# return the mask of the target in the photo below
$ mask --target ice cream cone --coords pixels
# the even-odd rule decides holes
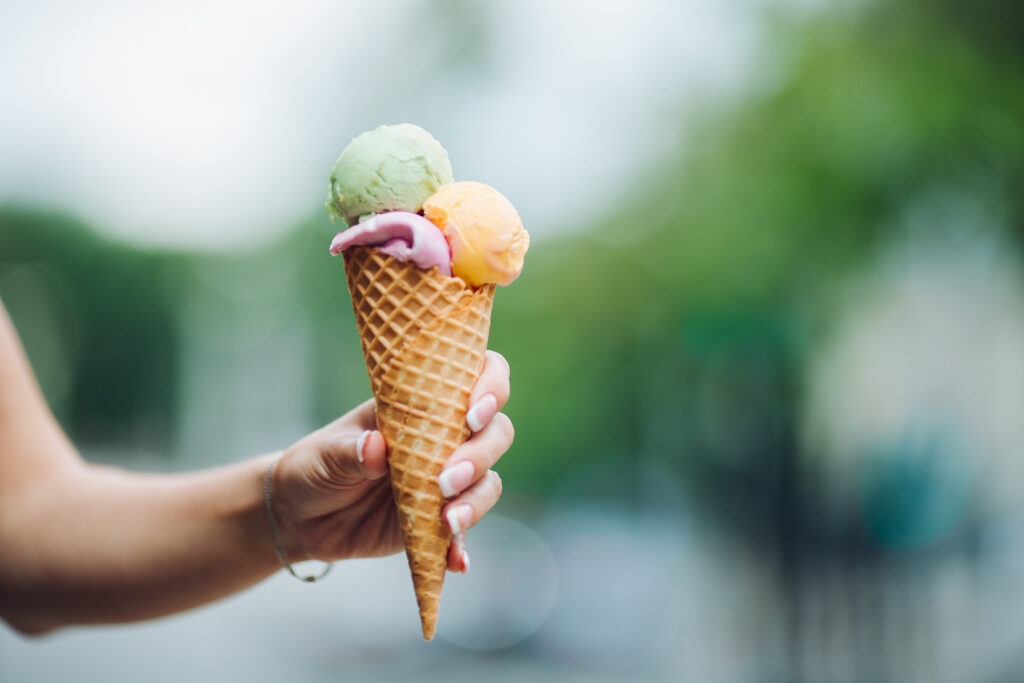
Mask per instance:
[[[436,480],[446,460],[470,435],[465,419],[470,392],[483,366],[495,285],[472,288],[459,279],[438,274],[437,269],[424,270],[411,263],[399,261],[371,247],[356,247],[344,251],[346,275],[377,410],[378,427],[388,444],[390,477],[419,608],[424,639],[433,639],[447,563],[450,532],[442,517],[443,498]]]

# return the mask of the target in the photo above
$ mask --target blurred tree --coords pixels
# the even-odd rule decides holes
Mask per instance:
[[[752,531],[795,522],[788,502],[797,484],[795,428],[804,353],[831,328],[836,287],[883,241],[902,229],[904,214],[921,195],[953,193],[971,195],[997,225],[1024,231],[1024,72],[1014,28],[1019,8],[986,2],[987,11],[963,25],[959,6],[907,1],[825,12],[802,25],[783,20],[771,45],[779,69],[735,109],[689,120],[687,153],[642,181],[629,203],[589,236],[536,245],[520,283],[498,295],[494,345],[512,358],[516,385],[539,399],[510,405],[519,429],[516,453],[502,465],[508,484],[543,492],[573,468],[590,467],[603,459],[632,458],[635,472],[646,455],[672,462],[697,499],[711,503],[715,519],[735,522]]]
[[[92,443],[139,445],[141,439],[149,448],[168,448],[176,405],[177,332],[168,275],[177,258],[141,252],[100,238],[81,223],[59,214],[0,207],[0,295],[8,308],[49,402],[74,440]]]
[[[628,202],[586,233],[533,245],[522,279],[497,295],[491,345],[509,358],[514,371],[514,397],[508,409],[519,429],[514,453],[501,464],[508,490],[543,496],[568,490],[578,470],[607,471],[630,505],[645,496],[642,470],[652,462],[667,463],[714,518],[753,533],[794,523],[791,502],[800,483],[795,435],[805,354],[832,327],[836,286],[885,240],[904,229],[904,215],[921,195],[969,195],[990,214],[988,222],[1024,234],[1024,89],[1019,8],[988,0],[968,13],[953,2],[902,1],[824,10],[810,20],[773,19],[776,31],[766,50],[764,77],[738,106],[687,116],[686,149],[636,182]],[[6,208],[0,216],[0,291],[15,315],[49,395],[76,433],[101,432],[148,415],[175,415],[176,342],[174,302],[194,275],[181,256],[140,252],[105,242],[67,218]],[[368,392],[354,332],[340,263],[322,256],[330,232],[319,214],[291,234],[250,254],[210,257],[209,268],[264,269],[275,259],[295,261],[302,276],[292,295],[309,324],[314,421],[326,421]],[[486,74],[489,54],[479,41],[493,16],[447,0],[424,5],[433,21],[456,26],[466,40],[449,48],[451,66],[472,64]],[[46,306],[15,301],[14,288],[45,293]]]

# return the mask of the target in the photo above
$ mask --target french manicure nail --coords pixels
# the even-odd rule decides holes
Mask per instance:
[[[494,394],[487,394],[471,407],[467,413],[466,417],[466,421],[468,425],[473,432],[479,432],[492,419],[497,412],[497,402]]]
[[[446,516],[452,533],[454,534],[461,533],[470,523],[472,514],[472,510],[469,505],[464,504],[460,504],[449,509]]]
[[[472,481],[475,471],[473,464],[469,460],[464,460],[446,469],[439,474],[438,478],[438,482],[442,495],[447,498],[455,495],[466,488]]]
[[[365,446],[367,440],[371,432],[367,430],[362,433],[359,437],[357,441],[356,448],[356,452],[357,458],[360,463],[364,462],[364,458],[363,453]]]
[[[470,559],[469,555],[467,551],[463,549],[461,553],[461,557],[463,566],[462,573],[464,574],[468,574],[470,567]]]

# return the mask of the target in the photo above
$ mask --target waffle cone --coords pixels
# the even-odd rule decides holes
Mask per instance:
[[[390,479],[418,604],[424,639],[433,639],[447,563],[450,532],[441,515],[444,502],[436,479],[449,455],[470,436],[465,420],[470,392],[484,364],[495,285],[474,289],[460,279],[440,275],[436,268],[426,272],[413,264],[399,261],[370,247],[357,247],[344,251],[346,274],[372,390],[377,402],[377,424],[388,446]]]

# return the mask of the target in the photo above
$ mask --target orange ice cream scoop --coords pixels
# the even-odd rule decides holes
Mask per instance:
[[[518,277],[522,269],[524,257],[529,245],[529,237],[516,210],[508,200],[494,188],[479,182],[467,181],[453,183],[442,187],[423,203],[424,216],[441,229],[452,250],[452,273],[476,288],[489,283],[508,285]]]

